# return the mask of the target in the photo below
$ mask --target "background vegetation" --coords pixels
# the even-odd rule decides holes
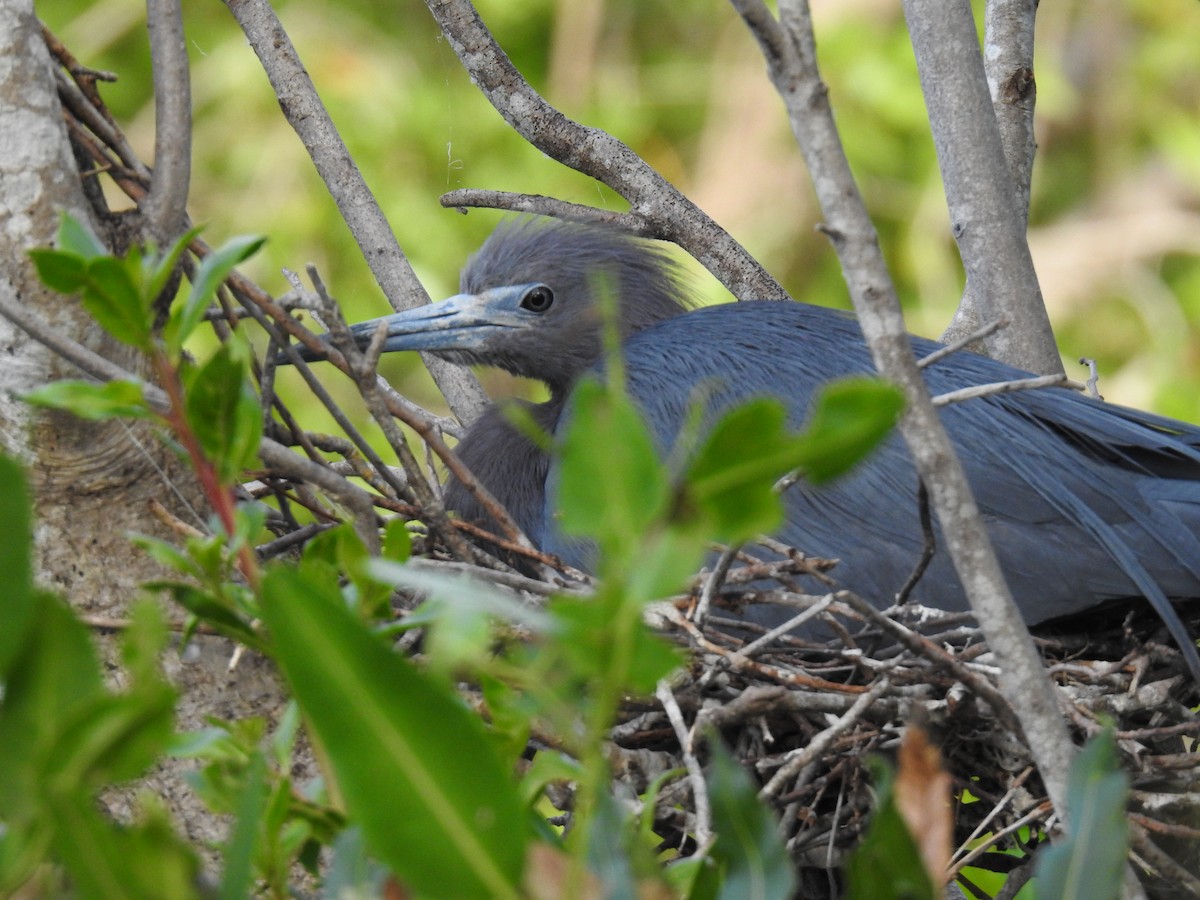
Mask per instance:
[[[1078,356],[1098,358],[1107,399],[1200,422],[1200,84],[1194,51],[1200,38],[1200,7],[1190,0],[1069,0],[1039,9],[1036,71],[1039,149],[1033,187],[1031,245],[1068,373],[1079,374]],[[569,115],[612,132],[655,166],[748,247],[796,298],[836,306],[848,305],[835,258],[815,225],[815,206],[782,110],[752,40],[729,6],[717,0],[481,0],[478,10],[535,88]],[[544,158],[507,127],[471,84],[420,2],[307,0],[277,3],[281,17],[359,164],[392,220],[399,239],[434,298],[455,292],[458,268],[501,216],[484,210],[465,217],[437,205],[439,194],[460,187],[487,187],[546,194],[621,210],[623,203],[597,184]],[[270,291],[286,290],[278,269],[316,263],[352,319],[382,314],[387,308],[300,144],[281,116],[261,68],[225,7],[215,2],[186,4],[196,119],[192,213],[213,241],[248,231],[272,237],[249,271]],[[821,61],[851,159],[879,230],[914,332],[936,336],[948,322],[962,286],[920,92],[898,3],[881,0],[817,0],[814,4]],[[153,113],[143,5],[139,0],[56,0],[39,4],[39,14],[83,62],[121,75],[103,92],[141,153],[152,149]],[[386,373],[417,400],[437,402],[416,359],[388,359]],[[691,265],[697,292],[714,303],[728,298],[703,270]]]

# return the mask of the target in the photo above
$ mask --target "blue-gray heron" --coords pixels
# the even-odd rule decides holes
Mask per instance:
[[[799,302],[745,302],[688,310],[672,262],[653,245],[611,229],[571,223],[523,220],[501,226],[463,268],[460,294],[442,302],[389,316],[385,351],[424,350],[456,362],[486,364],[546,383],[551,399],[527,406],[535,422],[552,434],[570,405],[572,387],[602,356],[596,290],[609,290],[617,299],[628,390],[647,418],[664,453],[670,449],[701,383],[714,409],[765,394],[783,399],[794,427],[802,426],[815,390],[828,379],[874,371],[867,349],[852,316]],[[1078,613],[1116,599],[1145,597],[1164,620],[1200,678],[1200,657],[1171,602],[1200,597],[1200,428],[1089,398],[1065,388],[992,395],[942,408],[941,416],[962,461],[1016,601],[1030,625]],[[811,555],[841,559],[834,573],[839,584],[883,606],[891,602],[921,555],[923,540],[918,520],[917,476],[903,443],[895,434],[848,475],[822,487],[797,486],[788,492],[786,522],[775,536]],[[554,461],[511,426],[496,404],[468,429],[457,453],[537,545],[587,569],[587,551],[557,532],[546,483],[554,484]],[[1027,373],[970,352],[957,352],[923,370],[933,393],[1026,377]],[[946,553],[939,550],[911,595],[919,603],[950,610],[967,609],[963,591]],[[475,500],[457,483],[448,485],[446,505],[468,519],[492,525]],[[916,355],[923,357],[941,345],[913,336]],[[365,343],[379,319],[352,328]]]

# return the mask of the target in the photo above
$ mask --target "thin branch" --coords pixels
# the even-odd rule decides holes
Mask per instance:
[[[886,677],[882,677],[865,693],[858,698],[849,710],[809,741],[806,746],[789,754],[783,764],[760,791],[759,796],[766,799],[778,796],[790,780],[802,769],[825,753],[836,737],[857,723],[868,708],[889,689],[890,683]]]
[[[1015,392],[1068,385],[1069,381],[1065,374],[1053,374],[1009,381],[976,385],[936,395],[932,399],[933,406],[938,407],[983,397]]]
[[[1097,360],[1087,357],[1081,357],[1078,362],[1089,369],[1089,376],[1086,381],[1085,386],[1087,394],[1095,399],[1102,400],[1104,399],[1098,390],[1098,384],[1099,378]]]
[[[149,191],[141,208],[146,217],[150,236],[163,245],[175,239],[186,227],[191,161],[192,130],[190,76],[180,0],[147,0],[147,13],[155,98],[155,145],[154,168]]]
[[[443,207],[459,209],[463,214],[470,208],[485,208],[509,211],[609,226],[642,237],[660,239],[663,235],[656,224],[644,216],[632,212],[620,213],[540,195],[535,195],[496,190],[474,189],[459,189],[442,195],[438,200]]]
[[[959,351],[967,348],[972,344],[990,335],[999,329],[1007,326],[1008,321],[1004,319],[996,319],[932,352],[918,360],[918,368],[924,369]]]
[[[333,124],[289,38],[267,0],[225,0],[261,61],[287,119],[305,146],[359,246],[378,283],[395,311],[427,304],[431,300],[411,268],[375,198]],[[488,399],[468,369],[447,363],[428,353],[422,357],[454,413],[466,424],[478,417],[487,406]]]
[[[101,381],[124,380],[141,384],[144,398],[151,406],[162,413],[169,408],[169,401],[165,392],[58,332],[36,314],[19,304],[6,282],[0,281],[0,314],[24,330],[33,338],[87,374]],[[310,483],[326,492],[353,513],[355,528],[368,547],[377,548],[379,539],[371,495],[325,467],[302,457],[269,438],[263,437],[258,454],[265,464],[290,477]]]
[[[712,840],[712,813],[708,795],[707,784],[702,767],[694,751],[692,736],[669,684],[666,680],[661,680],[656,688],[655,694],[661,703],[681,748],[681,755],[688,773],[688,779],[692,792],[696,823],[695,839],[702,853]]]
[[[707,268],[739,299],[787,299],[786,292],[749,253],[715,222],[621,141],[599,129],[580,125],[553,107],[528,84],[493,38],[469,0],[425,0],[428,7],[475,84],[509,124],[531,144],[555,160],[612,188],[631,205],[631,213],[650,223],[657,237],[674,241]]]

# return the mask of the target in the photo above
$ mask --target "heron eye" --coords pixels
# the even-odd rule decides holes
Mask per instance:
[[[525,294],[520,303],[521,307],[535,313],[543,313],[551,307],[554,301],[554,295],[550,288],[544,285],[536,285]]]

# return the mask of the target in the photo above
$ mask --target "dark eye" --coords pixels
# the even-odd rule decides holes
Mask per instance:
[[[554,295],[550,288],[544,285],[536,285],[526,292],[521,301],[520,306],[525,309],[535,313],[543,313],[551,307],[554,301]]]

